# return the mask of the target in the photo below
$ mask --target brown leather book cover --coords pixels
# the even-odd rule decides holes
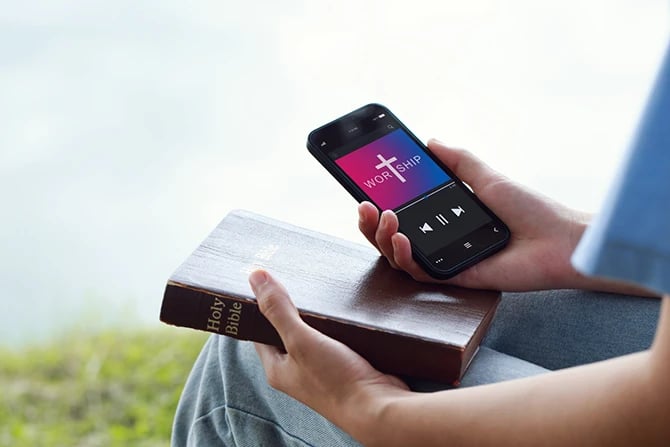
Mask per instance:
[[[249,273],[258,268],[266,269],[285,285],[305,321],[322,332],[346,344],[383,372],[457,384],[475,353],[493,317],[500,298],[500,292],[467,289],[418,283],[404,273],[391,268],[375,249],[295,226],[246,211],[230,212],[168,280],[159,317],[165,323],[207,331],[236,338],[281,346],[278,334],[260,312],[247,280]]]

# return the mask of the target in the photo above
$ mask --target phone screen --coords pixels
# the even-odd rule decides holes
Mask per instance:
[[[312,132],[308,140],[309,149],[358,200],[369,200],[381,210],[392,209],[399,218],[400,229],[412,242],[415,259],[433,276],[443,278],[451,276],[503,247],[510,236],[505,225],[445,166],[387,109],[378,105],[369,105]]]

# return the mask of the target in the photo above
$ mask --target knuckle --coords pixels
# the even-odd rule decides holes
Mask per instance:
[[[262,298],[259,302],[259,307],[262,313],[269,318],[273,316],[278,312],[282,305],[284,299],[283,294],[279,291],[273,288],[273,289],[265,292]]]

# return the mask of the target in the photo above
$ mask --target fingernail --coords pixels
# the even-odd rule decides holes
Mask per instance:
[[[265,284],[269,281],[270,277],[269,277],[268,273],[263,270],[256,270],[251,273],[249,277],[249,282],[255,294],[264,284]]]
[[[388,224],[388,210],[385,210],[381,213],[379,225],[381,228],[385,228]]]

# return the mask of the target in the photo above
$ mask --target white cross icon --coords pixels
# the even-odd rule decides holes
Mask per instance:
[[[390,164],[398,160],[395,156],[394,156],[385,161],[384,157],[380,154],[377,154],[377,157],[381,162],[374,167],[378,170],[385,167],[389,169],[402,183],[406,183],[406,179]]]

